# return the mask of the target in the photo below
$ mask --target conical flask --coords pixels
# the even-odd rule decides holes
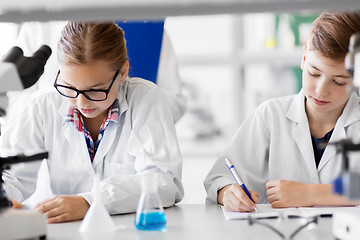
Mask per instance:
[[[164,212],[160,198],[158,192],[158,173],[152,172],[145,172],[142,176],[141,182],[142,186],[142,191],[138,205],[137,211],[136,213],[134,222],[137,229],[142,230],[154,231],[163,230],[166,226],[166,220]]]

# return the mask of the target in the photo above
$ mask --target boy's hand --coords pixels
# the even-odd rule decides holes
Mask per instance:
[[[297,207],[312,206],[311,201],[311,195],[310,188],[309,184],[305,184],[297,182],[284,180],[272,180],[268,182],[267,181],[266,185],[268,201],[274,208],[293,207]]]
[[[259,202],[258,201],[259,199],[259,194],[255,192],[251,191],[250,191],[252,199],[256,202],[254,203],[246,194],[245,192],[240,185],[236,184],[226,186],[219,191],[218,196],[219,203],[223,204],[226,209],[230,211],[245,212],[247,212],[254,211],[255,207],[255,203]]]
[[[88,203],[83,197],[79,196],[58,195],[37,204],[33,210],[40,212],[46,215],[48,219],[48,223],[58,223],[72,221],[79,220],[83,219],[87,212],[90,207]]]

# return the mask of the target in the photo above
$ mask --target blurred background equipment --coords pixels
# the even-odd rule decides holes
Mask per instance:
[[[48,153],[44,152],[29,156],[22,155],[12,156],[3,156],[0,149],[0,215],[1,237],[5,239],[26,239],[46,236],[46,217],[39,213],[35,213],[25,210],[18,210],[10,208],[11,203],[6,194],[3,187],[3,183],[2,174],[4,170],[9,169],[11,164],[39,160],[43,159],[48,157]],[[30,57],[25,57],[21,48],[17,47],[11,48],[0,63],[0,110],[0,124],[4,123],[4,118],[7,112],[8,104],[7,93],[11,91],[19,91],[30,87],[34,85],[42,74],[47,60],[51,54],[51,50],[48,46],[43,45]],[[0,136],[1,134],[1,124],[0,126]]]
[[[44,152],[29,156],[20,155],[16,156],[4,157],[0,157],[0,178],[1,182],[0,189],[0,219],[1,239],[21,239],[44,238],[46,235],[46,216],[42,214],[33,212],[29,211],[31,210],[13,209],[11,207],[11,203],[6,194],[3,188],[3,183],[2,174],[4,170],[9,169],[11,164],[40,160],[48,157],[48,152]]]
[[[30,87],[35,84],[44,71],[44,67],[46,63],[52,52],[50,48],[46,45],[42,45],[31,57],[25,57],[21,48],[15,46],[5,55],[0,65],[0,118],[6,115],[8,105],[7,92],[12,91],[19,91]]]
[[[335,143],[337,151],[341,153],[343,166],[342,167],[343,172],[338,178],[334,180],[334,191],[337,193],[342,195],[351,200],[358,201],[360,200],[360,172],[352,171],[350,164],[349,155],[352,152],[356,152],[360,151],[360,129],[356,129],[355,136],[354,138],[340,141]],[[333,233],[336,239],[347,240],[360,239],[360,232],[359,228],[360,222],[360,208],[359,211],[343,211],[335,212],[333,216]],[[351,36],[349,47],[349,51],[345,59],[345,65],[349,72],[353,77],[353,86],[358,94],[360,87],[360,33],[357,33]],[[356,161],[360,161],[357,157]]]
[[[349,199],[360,199],[360,173],[351,171],[349,156],[350,152],[360,151],[360,133],[360,129],[355,129],[357,130],[352,139],[348,139],[340,141],[335,143],[337,150],[341,153],[343,166],[342,167],[343,173],[339,178],[334,181],[334,191],[345,196]],[[353,87],[358,93],[360,88],[360,33],[357,33],[351,36],[349,47],[349,51],[345,59],[345,63],[346,67],[353,78]]]

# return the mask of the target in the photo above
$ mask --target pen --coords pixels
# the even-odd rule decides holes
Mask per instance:
[[[250,199],[254,202],[249,191],[246,186],[243,182],[236,170],[230,159],[226,158],[225,157],[225,161],[232,175],[237,183],[238,184],[240,185]]]

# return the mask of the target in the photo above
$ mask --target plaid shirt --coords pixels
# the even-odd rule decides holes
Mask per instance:
[[[105,120],[100,127],[99,132],[98,138],[96,142],[94,142],[89,132],[84,124],[81,114],[78,109],[71,107],[68,108],[68,112],[66,116],[65,122],[70,122],[74,123],[75,126],[78,131],[84,133],[85,138],[87,145],[91,161],[92,163],[94,158],[94,157],[101,140],[102,140],[103,134],[105,129],[111,121],[112,122],[118,123],[119,111],[119,101],[117,98],[109,109],[107,116]]]

